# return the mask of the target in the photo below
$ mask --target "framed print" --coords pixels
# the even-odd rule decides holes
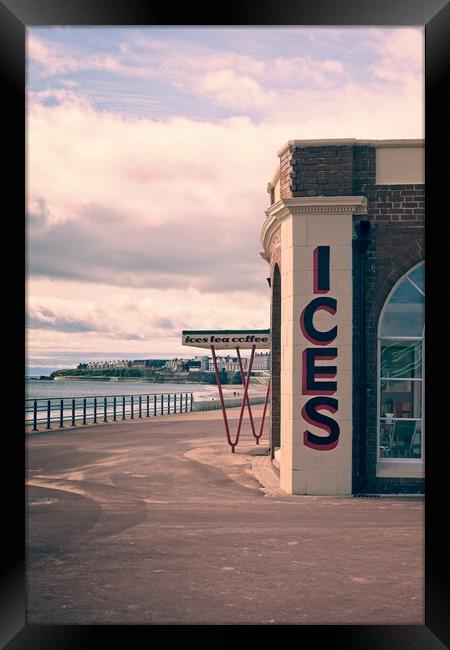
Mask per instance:
[[[4,648],[85,648],[113,639],[126,643],[152,642],[152,626],[246,631],[283,626],[303,641],[331,643],[337,648],[442,648],[450,643],[446,527],[445,381],[437,379],[445,347],[445,310],[436,304],[444,268],[446,166],[438,161],[447,127],[444,84],[450,10],[443,0],[420,6],[410,2],[282,3],[273,7],[227,6],[214,17],[210,9],[186,6],[172,13],[163,5],[45,2],[3,0],[1,7],[5,131],[12,136],[5,173],[14,208],[5,217],[5,239],[13,259],[7,262],[5,313],[14,344],[8,344],[7,372],[24,381],[16,353],[23,323],[26,334],[26,437],[5,427],[7,479],[4,491],[12,511],[3,537],[6,545],[0,638]],[[227,412],[240,430],[247,414],[258,446],[249,448],[246,436],[225,449],[221,416],[229,439]],[[269,435],[260,444],[254,425],[264,420],[270,394]],[[155,438],[143,437],[145,419],[155,424]],[[19,318],[23,285],[27,316]],[[25,187],[26,227],[20,225]],[[223,438],[211,438],[212,422]],[[25,240],[25,265],[18,261]],[[10,392],[18,403],[18,385]]]

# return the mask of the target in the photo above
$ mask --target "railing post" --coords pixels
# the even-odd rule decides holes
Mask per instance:
[[[190,410],[192,413],[193,409],[193,393],[191,393],[190,396]]]
[[[98,423],[97,422],[97,399],[98,398],[94,397],[94,424]]]
[[[132,394],[130,403],[131,405],[131,419],[134,419],[134,397]]]
[[[84,398],[83,401],[83,425],[86,425],[86,398]]]
[[[142,397],[143,396],[139,395],[139,418],[142,418]]]
[[[122,419],[124,420],[126,419],[126,415],[125,400],[126,400],[125,396],[123,396],[122,401]]]
[[[73,398],[72,401],[72,420],[71,422],[72,426],[75,426],[75,398]]]
[[[150,399],[148,394],[146,397],[146,414],[148,418],[149,416],[149,403]]]
[[[38,430],[37,425],[37,400],[34,400],[33,407],[33,430],[36,431]]]
[[[107,422],[107,397],[104,397],[104,422]]]
[[[161,394],[161,415],[165,414],[164,413],[164,394]]]
[[[116,401],[117,399],[115,395],[113,398],[113,421],[116,421],[117,417],[116,419]]]
[[[60,428],[63,428],[64,426],[64,401],[62,398],[60,401]]]
[[[168,406],[168,410],[167,414],[170,415],[170,394],[168,394],[167,399]]]
[[[157,414],[157,397],[155,394],[154,399],[154,416],[158,415]]]
[[[49,429],[51,428],[51,402],[52,401],[48,400],[47,405],[47,424],[46,428]]]

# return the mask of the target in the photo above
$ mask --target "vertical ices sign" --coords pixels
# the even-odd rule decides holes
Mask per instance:
[[[325,410],[333,414],[338,410],[338,400],[331,396],[337,391],[336,375],[337,371],[336,365],[316,365],[317,361],[330,361],[337,358],[337,347],[331,347],[337,336],[337,325],[326,331],[316,329],[314,322],[314,316],[317,311],[324,310],[335,316],[337,308],[337,302],[335,298],[326,295],[330,290],[330,246],[318,246],[313,252],[313,293],[321,295],[312,299],[303,310],[300,319],[301,330],[304,336],[309,342],[318,347],[308,347],[304,349],[302,360],[302,395],[312,396],[305,404],[302,409],[302,416],[305,421],[325,431],[327,436],[318,436],[305,429],[303,436],[304,444],[310,448],[322,451],[334,449],[338,445],[340,431],[338,423],[331,417],[320,412]]]

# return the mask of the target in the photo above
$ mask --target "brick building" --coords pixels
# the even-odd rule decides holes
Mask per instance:
[[[228,372],[240,372],[240,368],[239,361],[238,357],[233,357],[228,355],[223,357],[217,356],[217,360],[218,370],[220,371],[224,370]],[[244,371],[247,369],[248,358],[242,356],[241,360]],[[214,364],[213,360],[209,360],[209,371],[214,373]]]
[[[362,141],[358,140],[290,141],[279,151],[280,165],[268,188],[271,199],[262,230],[263,256],[269,263],[271,280],[272,383],[271,448],[280,465],[280,485],[290,494],[415,493],[424,492],[424,383],[422,359],[424,354],[424,142],[419,140]]]
[[[259,353],[255,352],[252,369],[255,371],[270,371],[270,352],[265,352]]]

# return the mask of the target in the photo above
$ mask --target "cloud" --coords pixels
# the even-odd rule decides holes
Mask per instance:
[[[206,214],[196,225],[185,221],[158,225],[134,223],[128,213],[122,217],[105,209],[84,212],[76,219],[47,224],[43,216],[30,215],[28,230],[29,245],[27,260],[27,270],[30,275],[72,280],[79,279],[92,283],[105,283],[118,286],[154,288],[191,287],[207,291],[221,290],[228,291],[240,288],[259,291],[263,285],[265,263],[259,258],[258,223],[245,224],[235,231],[234,242],[226,221],[206,223]]]
[[[28,124],[28,274],[114,285],[154,288],[191,287],[206,291],[245,289],[259,291],[265,280],[266,266],[259,256],[260,247],[259,236],[268,199],[265,188],[277,165],[276,151],[289,139],[315,137],[412,137],[422,135],[413,124],[419,122],[414,112],[422,110],[411,102],[408,110],[391,112],[394,102],[378,102],[369,92],[363,97],[355,91],[336,96],[306,97],[298,111],[298,118],[259,126],[244,118],[213,124],[176,119],[160,123],[148,120],[123,119],[110,113],[102,114],[83,104],[67,102],[52,107],[32,106]],[[366,110],[358,115],[362,105]]]
[[[44,39],[38,37],[29,32],[27,39],[27,56],[28,60],[39,64],[41,74],[48,76],[59,75],[88,70],[107,71],[119,74],[125,74],[134,75],[138,74],[135,69],[129,68],[121,62],[119,58],[108,54],[86,54],[80,49],[70,48],[63,43],[48,42]]]
[[[28,171],[30,209],[36,210],[40,202],[44,205],[48,222],[64,221],[77,216],[92,206],[114,206],[114,211],[132,216],[134,223],[165,223],[196,218],[199,212],[208,211],[210,218],[227,217],[227,221],[237,221],[236,211],[229,211],[230,204],[236,203],[238,191],[240,207],[244,211],[250,207],[255,194],[254,177],[263,173],[264,160],[269,165],[273,164],[273,150],[266,149],[266,144],[257,142],[258,135],[247,118],[236,118],[217,124],[174,118],[163,122],[126,118],[111,112],[97,111],[85,103],[68,100],[54,106],[44,106],[39,103],[30,103],[28,113]],[[265,149],[264,159],[258,154]]]
[[[196,91],[214,99],[218,103],[224,106],[242,111],[256,108],[260,111],[274,105],[277,98],[276,92],[268,89],[265,89],[254,79],[246,75],[240,75],[232,70],[223,69],[210,73],[206,74],[200,77],[195,87]]]
[[[405,28],[387,31],[375,30],[375,37],[372,47],[379,57],[377,63],[370,67],[376,78],[386,82],[398,83],[403,86],[413,83],[423,85],[424,79],[424,33],[415,28]]]
[[[277,83],[283,82],[292,84],[320,88],[340,84],[349,78],[344,65],[341,61],[327,59],[323,61],[314,60],[311,56],[305,56],[303,57],[279,57],[274,60],[271,66],[271,78]]]
[[[264,30],[268,41],[267,51],[258,46],[258,56],[227,50],[223,40],[225,31],[220,29],[216,45],[207,45],[204,37],[198,35],[196,41],[188,38],[189,30],[181,30],[175,37],[173,29],[165,39],[154,29],[150,37],[143,32],[133,37],[127,32],[118,40],[109,43],[107,51],[83,52],[61,42],[50,42],[32,33],[29,38],[29,59],[38,64],[42,75],[59,76],[61,84],[68,80],[63,76],[73,72],[101,71],[108,76],[109,82],[99,77],[99,90],[90,89],[90,95],[102,105],[109,97],[111,103],[133,112],[167,114],[167,107],[150,96],[152,87],[167,98],[175,92],[170,105],[175,112],[188,108],[204,116],[207,106],[228,116],[250,112],[253,118],[268,120],[276,118],[290,119],[296,110],[320,91],[325,93],[325,105],[329,108],[331,99],[325,91],[339,89],[341,97],[352,92],[360,102],[367,91],[380,95],[387,101],[391,100],[382,84],[397,83],[393,96],[401,94],[403,88],[416,84],[423,76],[423,30],[414,28],[300,29]],[[128,82],[133,79],[141,81],[140,92]],[[283,53],[282,37],[290,43]],[[269,55],[277,42],[277,56]],[[124,88],[128,90],[128,99],[120,96]],[[294,48],[303,54],[292,55]],[[352,51],[353,60],[345,55]],[[243,44],[237,39],[238,46],[243,49]]]
[[[290,139],[336,138],[351,137],[366,139],[423,137],[422,36],[419,30],[371,30],[364,80],[354,75],[349,65],[334,52],[326,56],[279,54],[267,62],[262,49],[255,57],[185,42],[141,39],[120,44],[113,53],[83,53],[33,37],[30,41],[29,54],[45,75],[57,79],[52,86],[31,85],[27,105],[27,201],[28,343],[30,354],[38,358],[70,358],[70,354],[113,354],[117,349],[141,356],[185,353],[179,342],[181,329],[205,327],[267,327],[269,315],[268,266],[260,257],[259,235],[268,203],[266,184],[278,166],[277,151]],[[229,118],[174,115],[158,119],[142,118],[99,108],[67,74],[88,69],[108,72],[112,93],[127,95],[126,75],[141,80],[142,100],[168,105],[169,89],[182,93],[173,99],[179,113],[183,112],[187,97],[194,109],[209,116],[209,106],[221,107]]]
[[[268,328],[268,291],[266,286],[265,295],[258,295],[253,292],[237,291],[224,294],[217,292],[203,292],[193,289],[169,289],[165,290],[121,287],[110,288],[106,285],[96,285],[90,293],[84,283],[32,278],[28,282],[27,353],[30,358],[49,359],[79,359],[109,355],[115,357],[119,350],[128,350],[128,354],[137,358],[162,355],[180,355],[189,356],[193,351],[181,346],[181,330],[204,328]]]
[[[39,306],[30,309],[26,324],[29,329],[46,329],[54,331],[71,332],[81,332],[98,331],[97,325],[87,319],[81,319],[66,313],[58,315],[54,311],[43,306]]]

